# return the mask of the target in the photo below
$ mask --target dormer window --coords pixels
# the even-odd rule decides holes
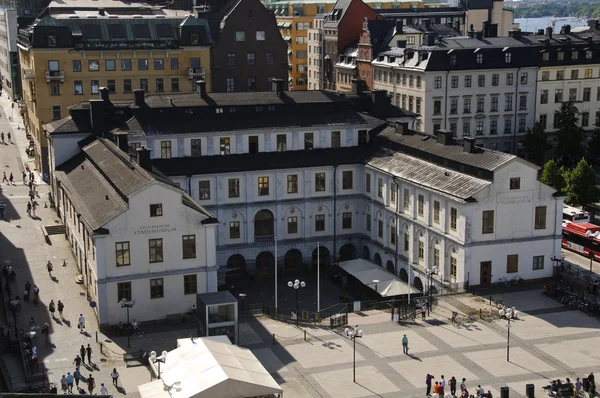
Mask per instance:
[[[53,34],[49,35],[51,34],[47,35],[47,43],[48,47],[56,47],[57,45],[57,40],[56,35]]]
[[[512,61],[512,53],[508,52],[506,53],[505,54],[505,63],[510,64]]]
[[[476,56],[476,60],[477,64],[483,64],[483,54],[479,53],[477,53]]]
[[[456,55],[451,55],[450,58],[450,65],[455,66],[457,62],[457,58]]]

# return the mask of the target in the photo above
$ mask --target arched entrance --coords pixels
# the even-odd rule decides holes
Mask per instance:
[[[261,210],[257,212],[254,218],[254,237],[269,237],[274,236],[274,217],[272,212],[268,210]]]
[[[415,277],[414,282],[413,284],[415,288],[416,288],[422,292],[423,292],[423,284],[420,278],[419,277]]]
[[[299,270],[302,265],[302,253],[297,249],[291,249],[285,254],[284,261],[284,270],[287,271],[295,270]]]
[[[388,272],[395,273],[394,265],[392,261],[388,260],[386,263],[386,269]]]
[[[339,261],[341,262],[351,260],[356,258],[356,248],[351,244],[344,244],[340,249],[339,256]]]
[[[382,266],[382,261],[381,256],[377,253],[374,255],[373,262],[376,264],[380,266]]]
[[[399,272],[399,278],[403,281],[408,283],[409,277],[408,279],[408,274],[406,270],[407,269],[401,268]]]
[[[362,258],[369,261],[371,260],[370,253],[370,251],[368,247],[366,246],[364,246],[362,252]]]
[[[321,245],[318,249],[314,249],[313,253],[312,254],[312,262],[313,268],[316,267],[317,263],[317,255],[319,258],[319,267],[328,266],[329,264],[330,254],[328,248]]]
[[[244,279],[247,277],[246,266],[245,258],[239,254],[235,254],[228,258],[226,266],[227,270],[226,276],[226,280],[229,285],[232,281]]]
[[[275,260],[273,254],[269,252],[261,252],[256,258],[256,264],[255,262],[256,270],[256,275],[273,275]]]

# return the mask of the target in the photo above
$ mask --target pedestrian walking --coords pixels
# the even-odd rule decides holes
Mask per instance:
[[[89,364],[93,364],[92,363],[91,359],[93,355],[91,346],[88,343],[86,350],[88,362]]]
[[[39,287],[36,286],[38,285],[34,285],[33,289],[34,291],[34,298],[39,298]]]
[[[27,185],[27,174],[24,170],[22,174],[23,178],[23,184],[26,185]]]
[[[31,203],[34,203],[35,199],[35,194],[33,190],[30,190],[29,192],[29,196]]]
[[[14,177],[12,173],[10,173],[9,178],[9,182],[11,185],[15,185],[14,182]]]
[[[37,201],[34,200],[32,204],[32,213],[35,218],[36,216],[36,214],[35,213],[38,206],[38,205]]]
[[[444,392],[446,385],[446,380],[444,379],[444,375],[441,375],[441,380],[439,384],[440,386],[440,396],[442,397],[444,396]]]
[[[73,375],[77,388],[79,388],[79,382],[81,378],[81,374],[79,370],[79,367],[77,367],[73,374]]]
[[[83,364],[85,364],[85,359],[86,351],[84,345],[82,344],[80,348],[80,353],[81,359]]]
[[[36,328],[36,324],[34,319],[35,318],[31,317],[29,322],[29,326],[30,330],[34,330]]]
[[[3,177],[2,181],[4,184],[4,182],[8,183],[8,179],[6,173],[7,172],[3,172]]]
[[[38,357],[37,353],[33,353],[31,357],[31,366],[32,370],[34,367],[36,370],[39,369],[39,364]]]
[[[27,205],[27,212],[30,217],[31,215],[31,208],[32,210],[31,202],[28,202]]]
[[[49,276],[50,277],[52,278],[53,265],[52,265],[51,261],[48,261],[46,268],[47,268]]]
[[[118,387],[118,382],[119,374],[116,369],[117,368],[113,368],[113,370],[111,374],[111,377],[113,381],[113,385],[116,387]]]
[[[405,333],[402,339],[402,343],[403,351],[404,354],[408,355],[409,351],[408,346],[408,339]]]
[[[463,378],[460,384],[460,390],[462,394],[463,392],[467,390],[466,385],[466,378]]]
[[[9,131],[7,134],[8,142],[12,144],[11,135],[11,134]]]
[[[95,387],[95,380],[92,375],[91,373],[87,379],[88,391],[91,396]]]
[[[35,177],[33,172],[31,171],[29,175],[30,181],[34,183],[35,183]]]
[[[431,395],[432,381],[434,377],[430,374],[427,374],[426,379],[426,385],[427,389],[426,391],[426,395],[429,396]]]
[[[25,285],[25,291],[27,291],[28,296],[31,289],[31,285],[29,281],[27,281]]]
[[[450,386],[450,392],[452,396],[455,396],[456,392],[456,388],[457,382],[456,378],[453,375],[449,382]]]
[[[55,320],[55,315],[54,315],[56,308],[55,309],[55,304],[53,300],[52,299],[48,307],[50,312],[53,320],[54,318]]]
[[[49,340],[49,324],[47,323],[45,323],[42,328],[41,331],[41,332],[44,337],[46,342]]]
[[[103,395],[108,395],[108,391],[105,385],[103,384],[105,383],[101,383],[100,394]]]
[[[68,391],[68,383],[67,379],[65,375],[62,375],[62,377],[60,381],[61,385],[61,389],[65,395]]]
[[[74,379],[73,374],[72,376],[70,372],[67,374],[68,392],[71,393],[73,392]]]
[[[77,355],[72,363],[76,365],[76,369],[80,369],[78,368],[80,367],[82,362],[82,358],[78,355]]]
[[[63,319],[63,315],[64,305],[61,301],[62,300],[59,300],[57,305],[59,316],[62,320]]]
[[[5,210],[5,206],[3,202],[3,201],[0,201],[0,219],[2,219],[3,221],[4,217]]]
[[[4,132],[1,132],[0,135],[1,141],[3,145],[5,142]]]
[[[80,329],[80,333],[84,333],[85,325],[85,319],[83,315],[81,313],[78,322],[78,328]]]

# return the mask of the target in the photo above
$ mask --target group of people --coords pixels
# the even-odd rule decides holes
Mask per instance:
[[[549,391],[549,395],[557,397],[563,396],[564,392],[568,391],[568,396],[581,397],[585,397],[585,392],[589,393],[589,398],[594,398],[596,394],[595,376],[591,372],[587,379],[589,383],[587,391],[584,390],[584,386],[582,382],[579,377],[577,377],[575,383],[571,382],[570,378],[567,377],[564,382],[560,379],[552,380],[552,384],[544,388],[544,389]]]
[[[5,140],[5,136],[4,132],[0,132],[0,139],[2,144],[7,144]],[[8,143],[11,144],[12,144],[11,135],[10,130],[8,133],[7,131],[7,135]]]
[[[447,382],[443,374],[439,381],[434,381],[435,377],[431,374],[427,374],[426,379],[426,394],[428,397],[439,398],[443,398],[449,394],[453,397],[468,398],[474,397],[481,398],[493,398],[492,394],[488,389],[487,393],[481,385],[478,385],[474,395],[467,390],[466,382],[466,378],[461,378],[463,379],[459,382],[453,375]],[[457,384],[459,388],[460,395],[457,395]]]
[[[81,345],[79,354],[75,358],[72,363],[76,366],[73,374],[67,372],[67,375],[63,375],[60,381],[62,390],[64,394],[73,393],[74,385],[80,394],[86,394],[85,390],[79,386],[80,381],[83,381],[88,390],[87,394],[93,395],[96,387],[96,382],[91,372],[87,378],[86,378],[81,375],[80,367],[86,363],[86,357],[88,365],[92,365],[93,352],[89,343],[87,346]],[[114,367],[111,376],[114,387],[118,387],[118,382],[119,374]],[[100,395],[109,395],[108,390],[104,383],[100,383]]]

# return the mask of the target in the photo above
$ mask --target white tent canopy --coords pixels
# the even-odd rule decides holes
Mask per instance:
[[[340,262],[339,266],[351,275],[358,279],[362,283],[374,290],[377,288],[377,292],[383,297],[387,297],[408,294],[410,289],[410,293],[420,293],[420,291],[414,287],[409,285],[384,268],[364,259],[356,259],[347,261]],[[379,280],[375,284],[373,280]]]
[[[254,397],[282,393],[282,389],[275,381],[250,350],[233,345],[225,335],[212,337],[189,339],[177,339],[178,348],[168,353],[166,362],[160,364],[161,380],[138,386],[138,390],[142,398],[196,398],[209,397],[238,398]]]

